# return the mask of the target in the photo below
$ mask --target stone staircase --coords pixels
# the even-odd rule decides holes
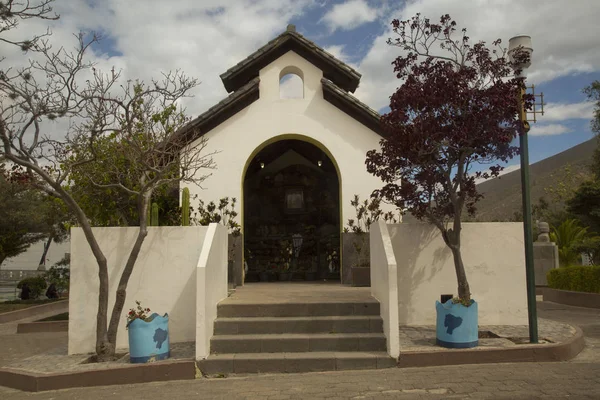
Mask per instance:
[[[215,322],[214,335],[211,341],[211,355],[205,360],[198,361],[198,367],[205,374],[298,372],[385,368],[395,366],[396,362],[388,356],[378,301],[371,300],[362,302],[292,303],[245,304],[229,304],[225,302],[218,305],[218,317]]]

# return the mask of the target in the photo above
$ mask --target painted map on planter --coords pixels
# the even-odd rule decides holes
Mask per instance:
[[[168,334],[168,331],[160,328],[156,328],[153,338],[153,339],[156,344],[156,348],[159,349],[163,346],[162,345],[167,338]]]
[[[463,320],[461,317],[457,317],[451,314],[447,314],[444,321],[444,327],[448,328],[447,329],[446,332],[451,335],[455,329],[459,327],[462,324]]]

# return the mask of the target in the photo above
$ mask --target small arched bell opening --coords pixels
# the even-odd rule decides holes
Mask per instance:
[[[304,99],[304,80],[302,71],[298,68],[293,66],[289,66],[281,70],[279,78],[280,78],[279,88],[280,90],[280,99]]]

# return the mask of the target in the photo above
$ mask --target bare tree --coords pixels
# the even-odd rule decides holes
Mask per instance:
[[[33,4],[28,0],[23,1],[5,0],[0,0],[0,42],[17,46],[24,51],[39,49],[40,44],[42,47],[48,44],[41,39],[49,35],[49,31],[40,35],[33,35],[29,38],[17,40],[8,38],[2,35],[18,27],[20,21],[26,19],[36,19],[55,20],[59,18],[58,14],[53,13],[52,4],[54,0],[43,0]],[[0,57],[1,62],[5,57]]]
[[[117,331],[126,297],[127,285],[147,233],[147,210],[153,191],[162,184],[183,182],[201,183],[207,176],[203,171],[214,167],[211,154],[205,154],[206,141],[202,141],[191,148],[181,130],[188,120],[179,104],[199,82],[177,71],[165,74],[161,80],[154,80],[148,85],[138,81],[121,82],[119,73],[113,70],[103,74],[85,59],[86,52],[98,38],[93,35],[87,40],[85,34],[78,34],[78,47],[70,53],[63,48],[53,51],[46,39],[39,39],[39,44],[28,49],[37,52],[41,61],[30,60],[28,67],[0,70],[0,157],[25,168],[30,175],[37,176],[38,188],[63,200],[74,214],[89,244],[98,266],[99,285],[96,336],[96,352],[100,361],[114,358]],[[93,182],[97,187],[121,189],[136,199],[139,212],[139,229],[134,245],[124,266],[116,291],[116,300],[108,322],[108,302],[109,284],[107,258],[98,243],[86,214],[69,191],[67,183],[71,174],[81,174],[91,179],[93,167],[104,171],[102,180]],[[71,121],[66,131],[50,133],[49,128],[57,125],[53,120]],[[41,4],[48,9],[50,1],[43,0]]]

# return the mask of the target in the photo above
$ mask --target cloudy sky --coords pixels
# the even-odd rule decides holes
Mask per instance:
[[[201,80],[202,84],[194,91],[195,97],[186,103],[188,114],[196,116],[227,95],[219,78],[220,74],[283,31],[288,23],[295,24],[300,33],[356,68],[363,76],[356,96],[374,109],[385,112],[391,93],[399,86],[392,72],[391,62],[401,51],[386,44],[386,40],[394,35],[390,30],[391,18],[406,19],[418,12],[434,20],[447,12],[462,26],[466,27],[471,38],[490,42],[499,37],[507,44],[510,37],[519,34],[531,35],[534,47],[533,64],[529,72],[529,82],[545,93],[547,113],[532,127],[530,146],[531,162],[536,161],[557,153],[592,137],[589,125],[593,108],[580,90],[600,77],[600,42],[597,38],[600,7],[598,0],[381,0],[126,0],[56,0],[55,9],[61,16],[61,20],[50,23],[54,45],[74,46],[73,32],[94,30],[103,34],[104,40],[94,48],[94,57],[99,67],[108,69],[113,66],[122,71],[124,77],[148,79],[177,68]],[[22,25],[23,30],[43,31],[48,22],[31,21]],[[7,61],[20,55],[0,46],[0,52],[9,55]]]

